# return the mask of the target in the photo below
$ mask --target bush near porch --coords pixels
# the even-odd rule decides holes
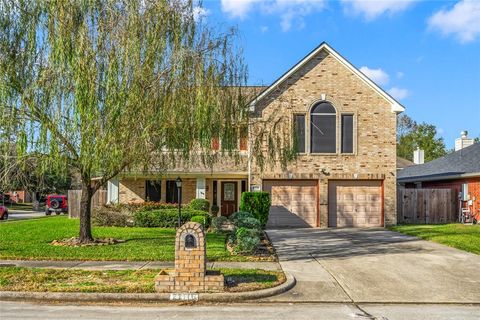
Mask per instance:
[[[240,206],[240,211],[248,212],[252,214],[255,218],[259,220],[262,226],[265,227],[268,219],[271,204],[270,195],[268,192],[256,192],[243,192],[241,197]]]
[[[62,246],[55,246],[50,243],[54,240],[64,239],[78,236],[79,224],[78,219],[69,219],[64,216],[55,216],[41,219],[4,222],[0,224],[0,259],[61,260],[113,260],[136,261],[173,261],[175,252],[174,244],[176,230],[172,228],[106,227],[93,227],[93,234],[95,238],[114,238],[126,241],[113,245],[76,247]],[[226,249],[226,234],[212,233],[206,233],[207,257],[208,261],[256,261],[260,258],[253,256],[233,255]]]
[[[389,227],[390,230],[418,237],[422,239],[433,241],[445,245],[480,255],[480,225],[465,225],[457,223],[452,224],[422,225],[400,225]]]
[[[136,226],[143,227],[167,227],[171,228],[176,227],[178,219],[178,205],[174,204],[158,202],[144,202],[142,203],[116,204],[107,205],[100,207],[94,209],[92,213],[92,221],[95,226],[105,226],[128,227]],[[181,216],[182,214],[182,223],[189,221],[194,216],[204,216],[207,226],[210,221],[210,217],[208,213],[209,203],[206,199],[195,199],[186,205],[182,205]]]

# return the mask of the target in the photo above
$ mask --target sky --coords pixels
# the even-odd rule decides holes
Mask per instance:
[[[449,149],[453,148],[455,138],[459,137],[462,130],[468,130],[470,137],[480,137],[480,0],[441,1],[393,0],[362,1],[358,0],[204,0],[197,12],[206,23],[223,28],[236,26],[239,34],[238,41],[244,52],[245,61],[248,66],[250,85],[269,85],[321,43],[325,41],[406,107],[406,113],[416,121],[434,124]]]

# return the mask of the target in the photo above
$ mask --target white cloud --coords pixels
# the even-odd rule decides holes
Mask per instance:
[[[263,34],[267,32],[269,30],[268,26],[261,26],[260,29],[261,33]]]
[[[402,79],[404,77],[404,73],[400,71],[399,70],[396,74],[396,76],[398,79]]]
[[[325,0],[241,0],[221,0],[222,11],[233,18],[245,19],[250,11],[256,10],[256,11],[266,15],[277,15],[280,19],[280,26],[283,31],[287,31],[294,27],[300,29],[305,26],[304,17],[312,13],[320,11],[325,7]]]
[[[200,20],[205,17],[209,15],[210,13],[210,11],[209,10],[199,6],[195,6],[197,7],[193,7],[193,17],[195,20],[196,21]]]
[[[405,10],[418,0],[342,0],[344,7],[345,12],[350,14],[363,16],[368,22],[384,14],[392,15],[400,12]]]
[[[362,66],[359,70],[363,73],[374,82],[379,85],[382,86],[388,84],[389,80],[389,75],[384,71],[380,68],[376,69],[371,69],[366,66]]]
[[[393,87],[389,89],[388,92],[392,97],[398,100],[401,100],[405,98],[410,94],[408,90],[403,88],[395,87]]]
[[[237,17],[242,19],[246,17],[247,14],[255,3],[258,3],[262,1],[260,0],[221,0],[221,5],[222,11],[228,14],[232,17]]]
[[[429,29],[438,31],[445,35],[454,35],[463,43],[474,41],[476,37],[480,35],[480,1],[476,0],[463,0],[458,2],[450,9],[442,9],[431,16],[428,20]]]

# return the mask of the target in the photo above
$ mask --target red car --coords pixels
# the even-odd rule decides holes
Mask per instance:
[[[50,216],[52,212],[54,212],[58,215],[62,213],[67,213],[68,211],[67,196],[63,195],[48,195],[46,199],[46,203],[45,214]]]
[[[8,211],[7,207],[6,207],[2,205],[0,205],[0,220],[7,220],[8,218]]]

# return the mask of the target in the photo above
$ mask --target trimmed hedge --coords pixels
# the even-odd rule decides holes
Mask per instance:
[[[188,205],[190,209],[196,210],[200,210],[205,212],[209,212],[210,204],[208,200],[204,199],[193,199]]]
[[[252,213],[255,218],[259,220],[263,228],[264,228],[268,220],[269,211],[271,203],[270,196],[269,192],[243,192],[241,198],[240,206],[240,210]]]
[[[210,223],[209,222],[209,217],[207,216],[202,216],[196,215],[190,218],[191,223],[192,222],[196,222],[201,224],[205,229],[209,227]]]
[[[135,213],[134,218],[135,226],[142,227],[154,227],[173,228],[177,226],[178,220],[178,209],[158,209],[160,210],[143,211],[139,211]],[[188,221],[191,221],[192,216],[204,216],[208,219],[209,215],[206,212],[198,210],[194,210],[187,208],[181,210],[181,214],[182,224]]]

